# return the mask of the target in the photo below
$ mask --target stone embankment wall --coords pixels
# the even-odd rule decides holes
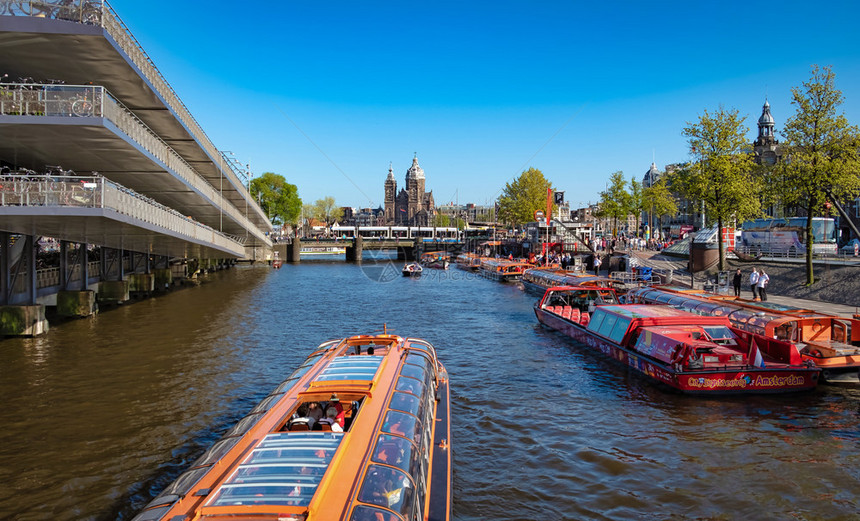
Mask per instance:
[[[729,261],[729,265],[732,271],[738,268],[742,269],[744,276],[744,285],[748,282],[749,275],[753,267],[763,268],[770,278],[768,288],[769,294],[841,304],[860,307],[860,265],[849,266],[815,263],[814,268],[814,275],[816,282],[810,286],[806,286],[805,264],[787,264],[772,262],[762,262],[754,263]]]

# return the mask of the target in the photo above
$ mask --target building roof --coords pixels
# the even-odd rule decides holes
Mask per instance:
[[[758,121],[759,125],[765,125],[774,126],[774,119],[770,112],[770,106],[767,100],[766,100],[762,110],[762,114]]]

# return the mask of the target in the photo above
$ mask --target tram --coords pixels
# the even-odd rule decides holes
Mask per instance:
[[[727,297],[668,287],[642,287],[628,292],[627,301],[631,303],[665,304],[703,315],[727,316],[734,326],[740,329],[767,337],[791,342],[805,360],[813,362],[822,369],[821,375],[824,382],[860,383],[858,372],[860,368],[860,320],[791,307],[769,302],[749,302]]]
[[[256,521],[408,521],[430,519],[450,520],[451,512],[450,404],[447,371],[437,359],[435,347],[423,340],[385,334],[356,336],[327,342],[316,348],[296,370],[136,516],[133,521],[162,521],[182,519],[252,519]]]
[[[391,240],[401,239],[418,240],[422,242],[458,242],[460,238],[460,231],[454,227],[416,227],[394,226],[342,226],[335,223],[331,228],[332,232],[336,237],[347,238],[353,238],[357,234],[364,239]]]

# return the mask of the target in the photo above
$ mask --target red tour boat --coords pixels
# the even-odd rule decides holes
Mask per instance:
[[[550,287],[534,309],[540,323],[558,331],[636,370],[652,380],[685,393],[696,394],[737,394],[794,392],[813,389],[818,383],[820,369],[813,364],[803,361],[799,353],[790,343],[740,330],[734,327],[727,317],[701,316],[666,306],[644,305],[598,305],[588,297],[595,287]]]

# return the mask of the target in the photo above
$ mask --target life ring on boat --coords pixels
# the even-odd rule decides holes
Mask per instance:
[[[822,353],[820,350],[816,349],[809,351],[810,356],[818,357],[822,357]]]
[[[671,359],[672,364],[680,363],[684,358],[685,352],[685,348],[684,350],[685,345],[680,343],[675,346]]]

